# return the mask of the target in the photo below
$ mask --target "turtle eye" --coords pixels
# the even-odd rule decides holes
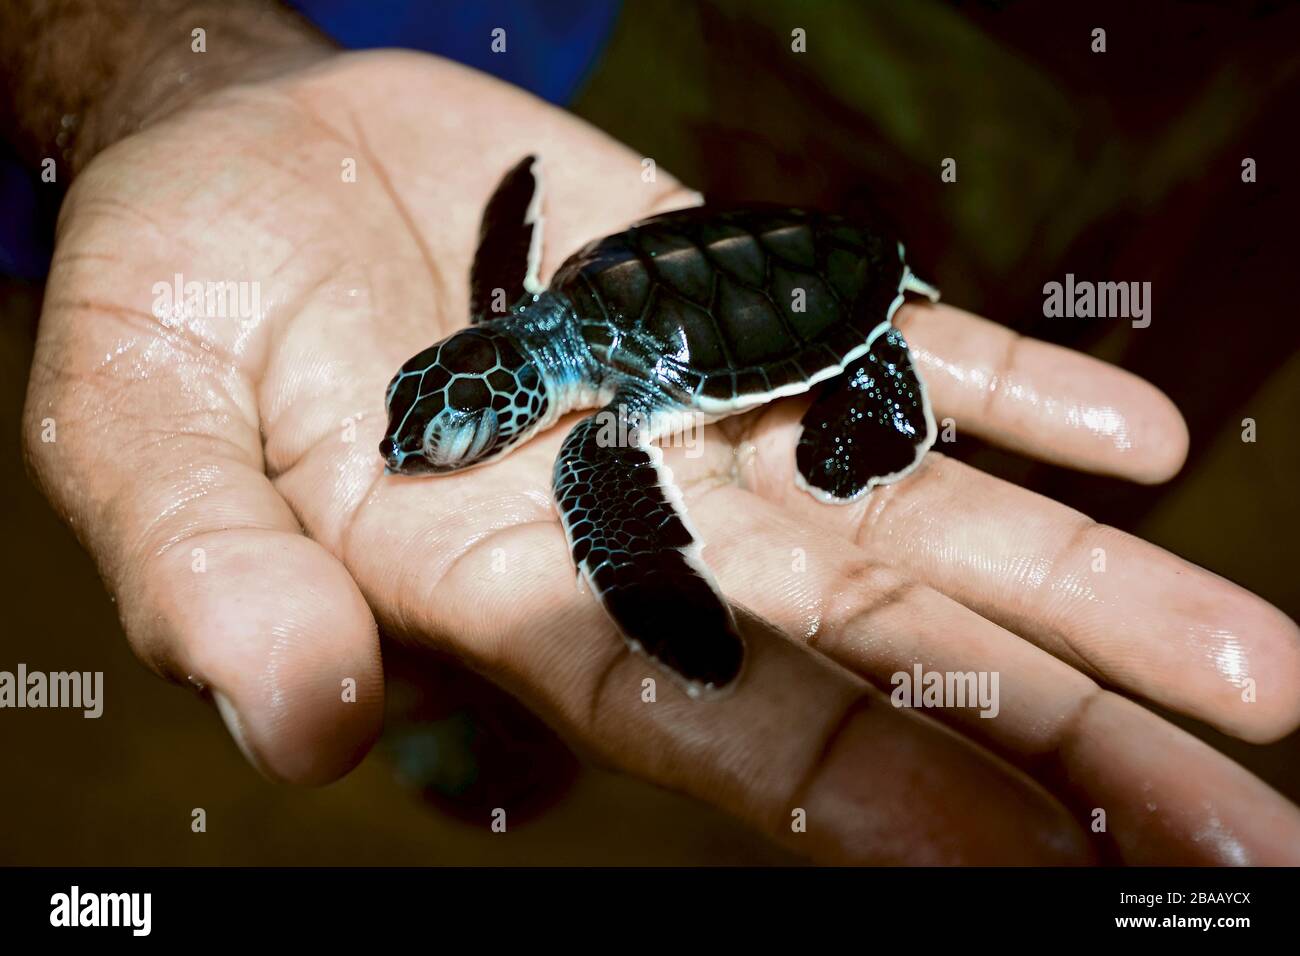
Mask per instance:
[[[423,456],[437,470],[451,470],[475,463],[494,445],[498,430],[498,415],[491,409],[479,409],[468,413],[449,407],[432,420],[424,437]]]

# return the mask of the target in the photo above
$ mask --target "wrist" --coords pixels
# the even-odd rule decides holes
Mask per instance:
[[[53,157],[65,183],[95,155],[122,138],[205,95],[235,83],[266,78],[328,56],[334,46],[301,17],[278,4],[261,0],[60,0],[46,3],[18,0],[0,18],[0,68],[12,93],[3,131],[24,158],[35,165]]]

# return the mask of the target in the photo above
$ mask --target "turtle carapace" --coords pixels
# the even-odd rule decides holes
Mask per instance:
[[[908,270],[901,243],[871,227],[828,214],[781,207],[691,208],[660,215],[587,245],[564,262],[546,288],[536,282],[541,227],[536,160],[528,156],[507,174],[485,209],[471,279],[471,325],[409,359],[387,387],[389,429],[380,449],[390,471],[405,474],[444,473],[490,462],[576,409],[601,409],[572,428],[553,468],[554,499],[577,567],[629,643],[678,675],[692,693],[726,686],[737,679],[745,656],[733,615],[701,557],[701,549],[656,442],[686,423],[720,418],[821,386],[803,419],[793,480],[824,503],[849,502],[910,472],[933,443],[937,431],[924,388],[892,316],[909,291],[937,300],[937,293]]]

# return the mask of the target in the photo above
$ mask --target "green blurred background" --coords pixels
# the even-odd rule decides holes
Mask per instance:
[[[899,225],[919,272],[943,288],[946,300],[1033,335],[1086,350],[1156,382],[1182,407],[1191,428],[1192,452],[1184,473],[1163,489],[1138,488],[1019,460],[970,440],[958,442],[956,456],[1148,539],[1251,588],[1295,618],[1300,611],[1295,555],[1300,439],[1300,334],[1290,289],[1296,270],[1295,130],[1300,100],[1300,8],[1290,4],[970,3],[911,2],[886,4],[632,0],[573,109],[712,197],[802,203],[851,212],[870,203]],[[715,812],[647,785],[586,767],[530,715],[450,663],[391,656],[390,721],[383,746],[346,780],[316,791],[267,784],[246,766],[209,707],[189,692],[163,684],[133,660],[92,566],[28,482],[20,458],[19,418],[41,297],[39,287],[9,281],[0,286],[4,523],[2,668],[103,670],[109,695],[105,717],[91,722],[70,711],[0,711],[0,863],[56,864],[780,863],[791,859]],[[1044,319],[1041,286],[1068,273],[1082,278],[1153,282],[1153,322],[1140,331],[1123,321]],[[1300,734],[1266,747],[1249,746],[1179,720],[1290,796],[1300,800]],[[487,809],[507,800],[515,807],[508,838],[487,831]],[[207,809],[208,833],[188,829],[193,807]],[[940,183],[940,162],[957,159],[958,182]],[[1256,444],[1239,440],[1245,416],[1259,423]],[[1095,27],[1108,31],[1105,54],[1089,50]],[[1245,157],[1257,161],[1258,183],[1241,182]],[[806,30],[807,53],[790,50],[794,28]]]

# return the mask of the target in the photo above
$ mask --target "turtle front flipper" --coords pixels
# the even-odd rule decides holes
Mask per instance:
[[[576,566],[631,645],[681,677],[690,693],[729,685],[740,673],[744,651],[732,614],[701,558],[701,548],[686,521],[683,504],[659,449],[646,440],[636,412],[616,399],[609,407],[578,424],[566,438],[554,468],[554,494]]]
[[[538,280],[541,251],[541,212],[540,165],[535,155],[529,155],[506,173],[485,208],[481,222],[478,247],[471,270],[471,321],[476,323],[503,316],[527,293],[536,294],[545,290]]]
[[[849,365],[841,375],[832,380],[802,418],[803,430],[795,453],[799,484],[820,500],[830,503],[847,503],[860,497],[877,484],[893,482],[910,473],[936,440],[936,427],[925,387],[913,365],[903,333],[891,327],[876,338],[867,352]]]

